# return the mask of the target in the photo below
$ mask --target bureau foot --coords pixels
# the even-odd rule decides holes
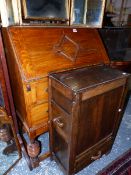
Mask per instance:
[[[31,170],[35,169],[34,168],[38,167],[40,162],[49,157],[50,157],[50,153],[49,151],[43,154],[42,153],[40,154],[42,144],[34,138],[29,135],[28,134],[24,136],[22,132],[21,136],[19,135],[16,136],[18,137],[22,152],[29,168]]]
[[[30,158],[31,163],[33,168],[37,167],[38,165],[39,167],[39,160],[38,156],[40,152],[40,145],[38,141],[34,140],[32,141],[30,142],[32,143],[27,144],[27,151]]]

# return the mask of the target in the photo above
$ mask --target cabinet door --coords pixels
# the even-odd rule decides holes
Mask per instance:
[[[118,116],[120,105],[121,97],[123,93],[123,87],[120,87],[100,95],[94,97],[89,99],[82,102],[81,107],[81,113],[79,121],[79,128],[81,128],[78,132],[78,142],[76,147],[77,151],[77,156],[86,150],[97,144],[98,145],[103,139],[107,140],[111,138],[113,139],[113,135],[116,130],[116,127],[118,127],[119,115]]]

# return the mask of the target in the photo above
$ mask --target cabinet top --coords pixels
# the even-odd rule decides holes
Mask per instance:
[[[106,65],[99,65],[95,66],[90,66],[77,69],[70,70],[57,73],[52,73],[48,76],[60,82],[65,86],[70,88],[71,89],[75,91],[80,91],[84,89],[85,88],[92,88],[97,86],[100,85],[114,81],[118,79],[125,78],[129,76],[130,75],[126,73],[112,68]]]
[[[96,29],[92,29],[80,28],[76,29],[70,28],[63,28],[29,27],[17,27],[13,26],[8,28],[6,33],[10,40],[11,46],[9,47],[13,47],[13,51],[15,52],[15,58],[19,66],[21,73],[26,80],[27,81],[39,78],[46,77],[50,71],[63,70],[68,68],[79,67],[86,65],[91,65],[95,64],[104,63],[108,64],[109,60],[102,42],[98,32]]]

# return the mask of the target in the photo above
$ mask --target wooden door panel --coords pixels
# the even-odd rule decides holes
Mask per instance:
[[[79,127],[84,129],[78,131],[78,138],[79,142],[77,144],[77,154],[79,154],[86,149],[91,147],[102,139],[107,137],[113,133],[114,127],[115,122],[116,124],[116,119],[118,111],[119,106],[119,102],[121,98],[120,94],[122,94],[123,87],[120,87],[105,93],[89,99],[82,102],[81,109],[81,116],[79,120]]]

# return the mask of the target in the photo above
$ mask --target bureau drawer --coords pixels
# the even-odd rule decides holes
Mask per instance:
[[[48,101],[48,82],[47,78],[45,78],[36,82],[33,82],[31,85],[31,93],[32,103],[35,104],[40,104]]]
[[[32,107],[31,110],[31,118],[32,126],[35,126],[43,124],[43,123],[48,121],[48,103],[42,103],[44,104],[37,105]]]
[[[67,144],[69,142],[69,138],[71,131],[71,116],[67,114],[58,106],[53,102],[51,103],[52,109],[52,119],[53,129],[57,131],[56,132],[66,141]]]

